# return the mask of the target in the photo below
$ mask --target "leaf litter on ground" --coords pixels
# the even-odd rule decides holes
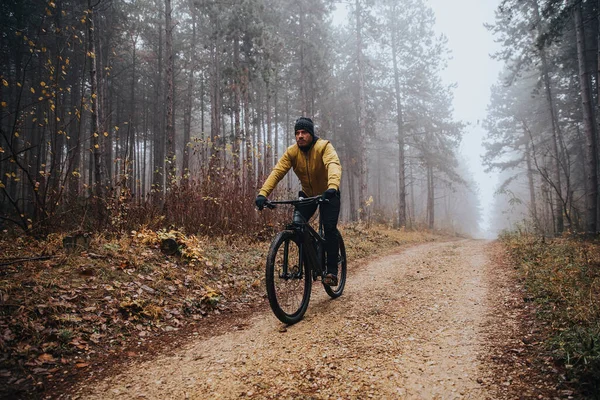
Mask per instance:
[[[54,234],[42,241],[24,237],[1,241],[0,260],[21,257],[25,259],[50,254],[50,259],[18,262],[0,268],[0,397],[29,397],[42,394],[55,385],[82,370],[94,368],[94,362],[103,356],[114,357],[136,354],[132,348],[190,325],[201,324],[212,315],[246,310],[264,301],[264,261],[269,243],[242,236],[216,238],[187,235],[177,230],[153,231],[143,227],[119,238],[93,237],[90,248],[83,252],[66,253],[62,247],[62,235]],[[345,240],[348,256],[351,261],[378,254],[400,245],[435,240],[431,233],[395,230],[380,226],[368,229],[359,225],[347,225],[340,228]],[[169,256],[160,251],[161,241],[168,238],[174,239],[179,245],[179,254]]]

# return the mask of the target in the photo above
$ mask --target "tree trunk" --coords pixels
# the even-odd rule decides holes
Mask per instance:
[[[136,101],[135,93],[136,91],[136,56],[137,38],[132,38],[132,78],[130,98],[130,114],[129,118],[126,152],[127,155],[124,161],[124,171],[131,194],[134,195],[136,186],[135,173],[135,163],[136,159],[135,148],[135,130],[137,126],[136,109],[135,105]]]
[[[307,116],[308,110],[307,103],[306,82],[306,78],[305,71],[306,73],[305,61],[305,44],[304,37],[300,37],[300,71],[299,69],[300,76],[300,99],[301,103],[300,106],[301,116]],[[299,14],[300,16],[300,22],[299,26],[303,28],[305,18],[303,6],[304,2],[299,2],[300,10]],[[304,35],[304,30],[301,34]]]
[[[106,76],[106,71],[104,67],[102,40],[104,35],[97,35],[96,37],[98,48],[95,59],[97,71],[99,75],[98,82],[98,95],[100,111],[100,125],[99,138],[101,145],[101,154],[103,173],[103,177],[105,181],[105,189],[108,191],[112,186],[112,157],[113,159],[112,148],[107,127],[107,122],[110,115],[107,114],[109,99],[107,94],[108,90],[108,86]],[[95,27],[95,32],[101,32],[97,25]]]
[[[56,101],[54,110],[49,114],[52,116],[50,120],[54,125],[54,129],[51,129],[50,140],[51,145],[50,156],[51,161],[49,174],[45,192],[46,198],[48,199],[49,213],[53,214],[55,207],[58,206],[61,197],[62,177],[65,172],[63,168],[67,167],[64,153],[66,141],[66,135],[60,133],[66,129],[65,111],[67,107],[66,102],[66,93],[60,93],[55,97]],[[59,71],[62,61],[59,50],[55,58],[54,62],[57,67],[53,77],[58,81],[60,72]],[[62,29],[61,18],[61,7],[59,4],[54,18],[57,29]],[[62,49],[63,43],[61,35],[56,35],[55,45],[57,49]],[[38,171],[43,170],[41,167]]]
[[[552,128],[552,141],[554,156],[553,170],[554,178],[553,186],[557,195],[555,200],[556,204],[554,208],[556,212],[556,233],[559,234],[563,232],[564,226],[563,211],[566,205],[563,199],[560,169],[561,157],[559,149],[559,142],[562,136],[559,123],[551,87],[551,82],[545,48],[540,49],[540,55],[542,63],[542,68],[541,72],[545,91],[551,118]],[[537,22],[541,21],[541,17],[539,9],[538,0],[533,0],[534,9]]]
[[[412,163],[409,163],[409,168],[410,176],[409,174],[410,190],[410,205],[409,210],[410,210],[409,214],[410,216],[409,227],[411,227],[415,224],[416,216],[416,208],[415,195],[414,182],[413,167]]]
[[[192,18],[192,38],[190,44],[188,63],[188,68],[189,72],[185,106],[184,107],[183,135],[182,162],[182,169],[181,173],[182,181],[182,185],[187,186],[190,173],[189,169],[190,163],[190,151],[189,153],[191,137],[191,117],[193,109],[193,99],[194,77],[196,57],[195,55],[196,43],[196,14],[193,6],[189,8]]]
[[[81,178],[83,180],[81,173],[82,169],[81,164],[81,145],[82,119],[77,117],[76,121],[69,130],[71,139],[69,139],[69,152],[71,153],[70,162],[71,169],[68,173],[68,180],[69,202],[73,205],[79,195]],[[83,96],[82,89],[85,85],[79,83],[79,79],[76,79],[71,92],[71,106],[76,110],[83,110]],[[86,63],[82,63],[83,67],[80,76],[82,80],[86,73]],[[70,144],[74,141],[74,145]]]
[[[354,221],[358,220],[358,210],[356,198],[355,185],[355,172],[353,167],[345,174],[348,178],[348,188],[350,211],[350,220]]]
[[[255,130],[257,138],[256,142],[258,147],[257,156],[258,160],[257,162],[257,166],[258,176],[263,177],[266,173],[265,161],[267,152],[266,149],[266,135],[263,124],[264,120],[263,110],[261,106],[263,103],[261,93],[257,94],[257,102],[258,107],[255,107],[256,111],[256,128]]]
[[[233,106],[234,118],[234,136],[232,146],[234,170],[236,178],[240,176],[240,152],[241,124],[240,110],[241,94],[242,72],[240,62],[239,39],[236,37],[233,44],[234,60],[234,102]]]
[[[272,133],[272,128],[271,101],[271,88],[269,83],[267,80],[266,85],[266,128],[264,166],[263,170],[266,175],[270,169],[273,165],[272,158],[272,146],[273,142]]]
[[[276,163],[279,158],[279,137],[278,133],[279,121],[278,96],[279,84],[276,82],[276,88],[274,92],[274,130],[273,132],[274,136],[273,157],[272,167]]]
[[[291,144],[291,139],[290,128],[291,124],[290,111],[290,105],[289,96],[285,96],[286,98],[286,120],[284,133],[285,137],[284,143],[285,143],[285,151]],[[291,192],[292,184],[292,174],[288,173],[286,177],[286,184],[288,192]],[[285,88],[289,89],[289,81]]]
[[[154,164],[152,182],[153,202],[162,206],[164,190],[165,142],[165,135],[163,130],[164,124],[164,115],[161,108],[163,98],[162,81],[163,64],[162,49],[162,45],[163,41],[162,36],[162,26],[159,20],[158,25],[158,48],[157,67],[155,83],[155,92],[153,117],[154,121],[153,132],[154,137],[153,144],[153,158]]]
[[[600,0],[598,0],[596,5],[597,15],[597,34],[596,45],[597,49],[596,66],[596,74],[595,78],[596,86],[596,98],[597,102],[596,109],[597,110],[596,115],[597,116],[596,121],[596,139],[600,134]],[[598,190],[596,201],[597,205],[596,213],[597,217],[597,229],[600,222],[600,190]],[[600,153],[600,144],[598,140],[596,142],[596,154]],[[599,172],[597,168],[597,173]]]
[[[400,90],[400,81],[397,58],[397,47],[396,28],[394,24],[390,24],[392,56],[394,72],[395,92],[397,118],[396,119],[397,127],[399,159],[398,180],[398,226],[401,227],[406,226],[406,194],[405,171],[404,135],[403,122],[403,115]]]
[[[212,71],[213,76],[212,79],[211,104],[211,149],[210,166],[209,166],[212,176],[213,171],[220,166],[219,140],[221,133],[221,80],[220,57],[221,52],[220,39],[219,37],[215,37],[212,49],[212,62],[213,60]],[[218,21],[214,21],[216,31],[219,31],[219,26]]]
[[[255,176],[253,165],[253,152],[252,137],[250,131],[250,121],[249,88],[249,72],[247,67],[245,67],[242,77],[242,89],[244,109],[244,137],[246,150],[245,169],[247,174],[246,179],[246,184],[248,188],[248,193],[254,193],[255,189]]]
[[[95,16],[94,12],[91,6],[91,0],[88,0],[88,5],[90,12],[88,19],[88,36],[91,59],[90,77],[91,87],[92,111],[92,122],[91,126],[92,136],[94,171],[94,193],[96,197],[96,208],[98,219],[101,225],[104,221],[106,216],[104,178],[105,177],[100,138],[102,133],[101,128],[100,108],[101,100],[98,96],[98,86],[96,60],[95,29],[93,20]]]
[[[166,84],[167,88],[166,97],[166,152],[167,172],[166,176],[167,182],[167,189],[169,190],[173,188],[176,182],[175,173],[176,169],[175,148],[174,110],[174,72],[173,67],[174,63],[173,44],[173,36],[172,15],[171,0],[165,0],[165,40],[166,62]]]
[[[359,146],[359,179],[358,192],[359,220],[363,220],[366,215],[367,173],[366,128],[365,88],[363,52],[362,45],[362,26],[361,15],[362,9],[360,0],[356,0],[356,24],[357,56],[358,89],[359,125],[359,136],[358,140]]]
[[[540,229],[537,213],[537,209],[535,191],[535,186],[531,156],[531,149],[528,141],[527,141],[525,150],[527,170],[528,183],[530,195],[530,213],[534,223],[536,229]]]
[[[433,167],[428,164],[427,167],[427,183],[428,187],[427,196],[427,205],[428,227],[432,231],[434,228],[435,206],[434,195],[435,197],[434,188],[434,184]]]
[[[201,169],[204,167],[207,157],[206,148],[207,148],[206,144],[205,121],[205,78],[203,73],[201,77],[200,96],[200,100],[201,122],[201,140],[200,144],[201,148],[199,154],[200,154],[200,158],[199,162]]]
[[[140,196],[138,196],[138,200],[140,203],[143,202],[146,197],[147,193],[147,186],[148,146],[149,114],[149,106],[148,97],[146,93],[144,96],[144,101],[142,109],[143,110],[143,122],[142,133],[143,147],[141,164],[140,169],[140,179],[141,183],[140,192]]]
[[[586,65],[586,49],[584,29],[582,18],[581,3],[579,2],[575,3],[571,0],[570,2],[573,7],[573,12],[577,42],[577,48],[580,86],[582,103],[583,121],[585,140],[586,145],[585,152],[586,158],[585,162],[586,192],[586,205],[585,228],[588,233],[595,233],[597,230],[597,206],[598,184],[597,173],[598,163],[596,126],[594,119],[590,82]]]

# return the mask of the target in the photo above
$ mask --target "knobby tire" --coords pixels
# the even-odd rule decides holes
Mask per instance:
[[[294,231],[282,231],[272,241],[267,257],[266,270],[266,288],[270,306],[276,317],[285,324],[291,325],[301,320],[306,312],[310,298],[312,281],[311,272],[306,261],[300,267],[299,262],[300,249],[298,239]],[[287,272],[284,268],[284,258],[286,246],[288,251],[287,258]]]
[[[345,247],[342,236],[338,233],[339,246],[338,261],[338,269],[337,273],[338,281],[338,285],[334,286],[324,285],[325,290],[331,298],[336,298],[341,296],[343,292],[345,286],[347,269],[347,261]]]

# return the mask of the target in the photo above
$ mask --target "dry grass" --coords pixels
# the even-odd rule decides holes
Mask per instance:
[[[507,234],[501,238],[519,271],[533,300],[540,305],[539,316],[551,326],[551,336],[547,342],[557,359],[562,361],[575,379],[580,379],[589,393],[599,393],[600,381],[600,244],[597,240],[589,241],[571,237],[548,239],[527,235]]]

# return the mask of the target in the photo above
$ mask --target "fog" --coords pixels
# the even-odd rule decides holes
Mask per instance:
[[[599,26],[594,18],[576,26],[574,16],[597,14],[596,5],[585,1],[570,14],[558,7],[549,9],[543,0],[527,3],[507,0],[499,11],[499,1],[392,0],[333,2],[318,0],[234,0],[231,4],[203,0],[53,1],[46,3],[11,0],[1,4],[0,123],[0,221],[25,229],[51,229],[71,224],[60,215],[76,215],[81,222],[124,227],[135,222],[122,216],[130,206],[163,208],[170,201],[181,214],[175,218],[195,226],[219,226],[225,231],[259,222],[251,200],[287,146],[294,144],[293,123],[300,115],[314,119],[317,136],[332,142],[342,163],[342,221],[446,231],[450,233],[490,238],[506,227],[497,221],[516,202],[510,182],[526,184],[527,196],[519,196],[529,213],[515,212],[508,226],[528,218],[539,231],[559,233],[566,229],[595,229],[597,203],[597,152],[594,115],[581,105],[599,101],[597,69],[577,43],[592,45]],[[272,195],[289,198],[298,188],[298,181],[291,176]],[[240,212],[232,224],[226,211],[214,208],[225,203]],[[190,202],[199,208],[186,217]],[[95,206],[99,220],[87,211]],[[141,222],[152,213],[140,212]]]
[[[497,173],[485,173],[481,158],[483,154],[482,140],[486,132],[480,123],[485,119],[490,96],[490,87],[497,82],[502,66],[501,62],[492,59],[490,55],[500,49],[491,32],[483,26],[494,22],[494,12],[501,1],[497,0],[480,1],[476,0],[457,0],[452,2],[441,0],[428,0],[436,15],[436,30],[448,38],[448,45],[452,53],[447,69],[441,74],[447,82],[456,83],[453,105],[455,118],[468,122],[460,148],[461,154],[466,158],[469,171],[477,185],[482,211],[480,223],[480,235],[487,238],[494,238],[499,230],[492,220],[495,203],[494,194],[497,188],[498,178]]]

